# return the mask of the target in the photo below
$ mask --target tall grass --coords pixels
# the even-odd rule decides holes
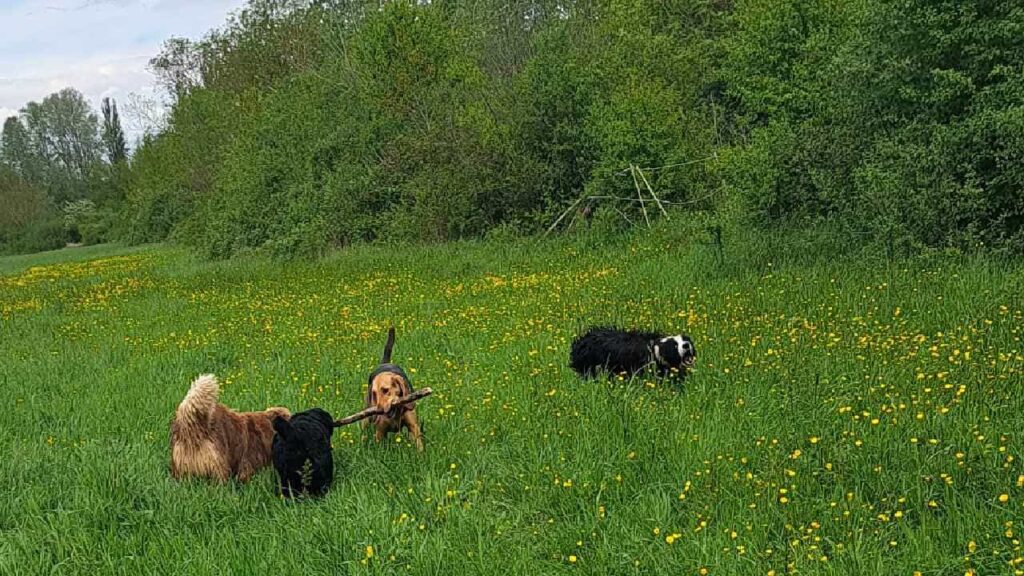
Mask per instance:
[[[360,247],[313,264],[250,259],[210,263],[159,246],[130,251],[102,248],[0,261],[0,401],[8,408],[1,422],[0,574],[176,573],[571,574],[913,574],[1012,573],[1017,566],[1024,491],[1020,457],[1022,281],[1021,264],[946,255],[895,261],[855,253],[831,259],[813,243],[727,232],[721,253],[701,229],[666,225],[658,230],[606,239],[585,234],[555,241],[471,242],[424,248]],[[322,500],[288,503],[275,496],[272,470],[243,485],[172,481],[168,474],[168,422],[193,376],[209,370],[222,377],[224,403],[239,409],[324,407],[337,417],[357,410],[390,321],[399,327],[395,358],[409,369],[415,384],[437,391],[418,407],[428,444],[420,455],[400,436],[380,446],[364,442],[357,427],[342,428],[333,440],[337,464],[335,488]],[[649,379],[580,382],[566,366],[568,344],[580,326],[598,321],[686,330],[698,343],[698,368],[684,384]]]

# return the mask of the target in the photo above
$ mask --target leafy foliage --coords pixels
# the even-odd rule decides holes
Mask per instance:
[[[107,213],[122,212],[110,233],[132,242],[177,240],[218,258],[256,250],[284,256],[316,256],[331,247],[365,241],[425,242],[542,230],[582,197],[605,219],[638,222],[637,186],[648,184],[667,203],[688,212],[711,211],[749,226],[774,227],[823,219],[839,223],[852,238],[883,243],[890,249],[950,248],[1024,251],[1024,13],[1012,3],[911,0],[596,0],[371,1],[367,0],[250,0],[242,10],[200,40],[170,38],[150,64],[171,105],[164,127],[141,143],[128,164],[115,104],[103,105],[103,131],[78,94],[66,90],[26,107],[20,118],[5,123],[0,162],[45,191],[54,206],[86,197]],[[648,182],[634,182],[628,167],[639,166]]]
[[[330,246],[368,240],[429,242],[483,235],[493,229],[536,231],[582,194],[635,194],[632,181],[617,174],[631,163],[653,166],[710,154],[710,122],[697,104],[696,68],[678,55],[682,37],[648,24],[654,43],[640,35],[631,39],[622,27],[638,6],[652,24],[659,21],[656,4],[587,6],[554,2],[463,3],[361,2],[302,5],[257,0],[224,28],[196,44],[173,43],[153,64],[176,99],[170,127],[152,143],[156,166],[145,166],[146,185],[135,188],[132,216],[141,231],[161,230],[218,257],[256,249],[284,255],[317,255]],[[671,202],[709,185],[700,168],[652,174],[653,185]],[[192,112],[201,105],[216,111],[196,124],[199,135],[189,129]],[[212,171],[200,184],[181,185],[181,176],[196,170]],[[152,208],[157,195],[161,206],[185,206],[174,219]],[[186,159],[187,149],[171,143],[180,139],[203,157]],[[219,124],[218,114],[230,114],[231,125]]]
[[[892,245],[970,248],[993,244],[1019,252],[1022,248],[1024,184],[1019,167],[1024,156],[1021,138],[1024,91],[1021,63],[1024,53],[1023,12],[1010,4],[985,2],[970,4],[916,0],[843,3],[752,0],[736,6],[736,28],[724,70],[739,104],[733,122],[745,136],[728,166],[726,180],[747,197],[750,211],[764,221],[785,221],[794,216],[838,217],[866,237],[880,239]]]
[[[104,98],[101,104],[101,110],[103,117],[103,126],[102,139],[108,162],[112,164],[123,162],[127,159],[127,146],[124,133],[121,124],[116,102],[109,98]]]
[[[52,218],[52,207],[43,191],[17,174],[14,170],[0,166],[0,188],[3,192],[3,210],[0,210],[0,249],[12,250],[14,245],[20,245],[27,248],[43,250],[63,245],[63,241],[43,242],[22,242],[26,238],[35,234],[38,224]]]

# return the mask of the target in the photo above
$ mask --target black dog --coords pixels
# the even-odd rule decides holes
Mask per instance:
[[[314,408],[292,415],[290,421],[279,417],[274,419],[273,426],[276,432],[272,446],[272,460],[280,480],[280,489],[283,496],[290,497],[302,494],[323,495],[328,489],[333,479],[333,457],[330,441],[335,424],[330,414],[323,409]]]
[[[593,327],[572,342],[570,357],[570,366],[583,377],[593,377],[602,369],[610,373],[636,375],[651,365],[655,366],[659,374],[663,376],[673,371],[683,375],[693,366],[696,358],[696,350],[690,337],[686,335],[666,336],[661,333],[605,327]]]

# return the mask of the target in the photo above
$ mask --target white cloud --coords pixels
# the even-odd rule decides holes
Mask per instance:
[[[149,60],[158,53],[164,40],[172,36],[199,37],[212,28],[223,24],[228,14],[244,5],[244,0],[31,0],[18,1],[0,0],[0,120],[15,113],[27,103],[69,86],[76,88],[88,98],[98,110],[101,99],[107,96],[122,100],[132,93],[153,97],[155,79],[147,68]]]

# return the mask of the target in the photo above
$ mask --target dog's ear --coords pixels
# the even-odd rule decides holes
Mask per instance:
[[[375,406],[376,402],[376,394],[374,390],[374,386],[373,382],[369,382],[365,402],[365,407]]]
[[[288,439],[292,431],[292,426],[290,421],[279,416],[274,418],[272,425],[276,433],[285,439]]]
[[[682,358],[675,340],[671,338],[663,338],[657,342],[654,348],[657,361],[662,365],[668,367],[677,367],[681,363]]]

